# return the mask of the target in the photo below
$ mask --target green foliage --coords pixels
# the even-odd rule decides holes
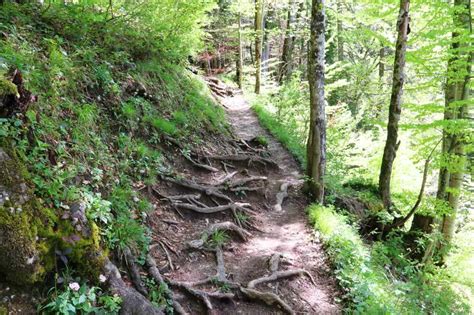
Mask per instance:
[[[18,93],[17,86],[11,82],[3,78],[0,78],[0,96],[11,95],[12,95],[18,96],[19,94]]]
[[[82,194],[83,200],[86,204],[86,212],[88,217],[94,221],[101,224],[106,225],[111,223],[113,219],[113,216],[111,208],[111,202],[106,200],[102,200],[101,194],[98,193],[94,194],[86,192]]]
[[[161,132],[162,132],[169,135],[174,135],[177,131],[176,126],[171,122],[165,119],[161,118],[149,118],[145,117],[146,120],[149,121],[152,126]]]
[[[41,313],[48,314],[112,314],[118,314],[120,310],[121,298],[117,296],[113,296],[102,294],[100,288],[96,287],[91,287],[84,283],[80,284],[77,282],[72,280],[59,288],[52,288],[49,293],[47,300],[40,309]]]
[[[326,246],[329,255],[334,265],[336,277],[345,292],[344,299],[350,303],[350,309],[359,314],[414,314],[431,313],[448,314],[452,313],[467,314],[469,307],[455,292],[444,273],[435,269],[430,272],[423,272],[417,264],[407,258],[402,239],[398,236],[391,236],[387,242],[376,242],[371,248],[362,241],[355,228],[349,225],[345,217],[335,212],[334,208],[314,205],[308,209],[310,218]]]
[[[269,143],[268,140],[265,136],[257,136],[255,139],[259,145],[266,146],[264,147],[268,146]]]
[[[226,231],[221,230],[217,230],[211,234],[209,239],[208,240],[209,245],[212,247],[220,247],[226,243],[230,238]]]
[[[270,131],[297,159],[301,164],[301,165],[305,166],[305,159],[306,155],[304,147],[304,143],[301,135],[294,132],[290,132],[291,129],[288,128],[277,121],[272,114],[267,111],[262,105],[256,104],[252,108],[257,114],[262,125]]]
[[[145,278],[145,283],[149,291],[149,299],[155,306],[160,307],[164,307],[167,313],[172,314],[174,309],[173,306],[173,301],[169,297],[171,292],[166,283],[162,283],[158,286],[153,279]]]

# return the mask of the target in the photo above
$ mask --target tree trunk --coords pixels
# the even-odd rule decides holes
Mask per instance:
[[[454,11],[454,24],[462,33],[455,31],[452,35],[452,45],[451,47],[453,56],[448,63],[448,70],[445,99],[445,120],[458,120],[466,117],[467,109],[467,104],[470,99],[469,83],[471,75],[471,65],[474,60],[472,50],[469,50],[469,39],[472,35],[471,0],[455,0],[453,5],[459,9]],[[448,166],[440,170],[440,177],[438,191],[439,198],[445,200],[451,209],[451,213],[443,216],[440,228],[446,245],[450,243],[454,234],[455,228],[455,223],[463,175],[465,171],[466,159],[464,152],[464,143],[465,135],[462,134],[469,131],[458,130],[454,132],[447,128],[443,131],[443,154],[448,157],[451,162]],[[441,251],[442,254],[447,251]]]
[[[312,0],[310,43],[308,55],[308,77],[310,89],[310,127],[307,146],[307,174],[309,178],[307,185],[309,192],[317,203],[322,203],[324,195],[324,179],[326,159],[326,129],[325,110],[324,87],[325,42],[325,22],[324,0]]]
[[[454,0],[454,6],[464,9],[455,11],[453,18],[456,29],[464,30],[462,35],[458,32],[453,32],[451,49],[452,57],[448,62],[447,79],[445,93],[445,105],[444,120],[448,122],[464,118],[467,111],[467,102],[469,98],[469,82],[471,74],[471,65],[473,61],[473,55],[467,47],[461,47],[462,42],[469,44],[468,38],[472,35],[472,19],[470,10],[471,0]],[[457,130],[453,132],[448,128],[444,128],[443,136],[442,156],[444,160],[440,169],[438,184],[437,199],[444,201],[452,210],[449,215],[443,215],[440,225],[440,230],[444,239],[443,244],[436,245],[433,241],[428,247],[423,260],[428,261],[433,253],[433,248],[437,248],[442,257],[440,263],[442,264],[447,252],[444,247],[451,242],[454,233],[456,216],[466,159],[464,155],[464,147],[462,131]],[[417,214],[414,219],[411,230],[428,234],[432,232],[433,217],[429,217]],[[459,107],[460,100],[465,102]],[[459,38],[464,35],[464,40]]]
[[[243,79],[243,65],[242,36],[242,27],[241,22],[242,18],[241,15],[242,15],[239,11],[238,20],[238,50],[237,73],[237,82],[240,89],[242,89]]]
[[[379,178],[379,192],[386,209],[390,209],[391,202],[390,197],[390,187],[393,164],[399,144],[398,137],[398,132],[401,109],[401,99],[402,99],[405,71],[405,56],[406,52],[409,18],[409,10],[410,0],[400,0],[400,9],[397,23],[398,35],[396,45],[394,68],[393,74],[392,91],[389,110],[389,117],[387,131],[387,136],[380,173]]]
[[[282,59],[281,64],[279,71],[278,81],[280,85],[283,83],[284,79],[288,80],[291,76],[292,68],[292,59],[294,44],[295,37],[292,33],[292,30],[294,22],[294,17],[292,13],[294,6],[295,0],[289,0],[289,5],[287,19],[286,32],[283,45]]]
[[[342,0],[338,0],[337,3],[337,49],[338,61],[343,61],[344,59],[344,45],[342,36],[343,28],[341,17],[342,15]]]
[[[379,81],[382,82],[383,82],[383,78],[385,73],[385,66],[384,62],[385,54],[385,49],[383,46],[379,51],[379,62],[378,66],[379,74]]]
[[[261,75],[261,67],[262,51],[263,29],[262,30],[263,22],[263,0],[255,0],[255,60],[256,72],[255,93],[260,95]]]

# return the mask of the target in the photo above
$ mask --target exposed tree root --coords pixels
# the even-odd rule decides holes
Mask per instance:
[[[242,203],[234,202],[224,205],[216,206],[212,207],[204,205],[200,206],[194,204],[177,202],[172,204],[177,207],[194,211],[200,213],[208,214],[220,212],[228,210],[237,211],[241,211],[245,212],[254,213],[250,208],[249,210],[250,204],[246,203]]]
[[[163,177],[164,180],[184,187],[202,192],[209,196],[213,196],[227,201],[232,202],[231,198],[227,196],[218,190],[216,187],[207,185],[202,185],[189,180],[185,179],[178,180],[173,178],[167,177]]]
[[[240,289],[243,294],[249,298],[252,299],[261,301],[270,306],[276,305],[280,306],[283,310],[289,314],[296,314],[290,306],[285,302],[277,295],[273,293],[269,292],[263,292],[253,289],[241,287]]]
[[[188,244],[191,248],[198,249],[204,249],[204,245],[208,240],[211,235],[217,231],[221,230],[222,231],[229,231],[233,232],[239,236],[242,240],[246,241],[249,236],[250,238],[251,233],[229,221],[217,223],[210,226],[207,230],[202,233],[202,238],[188,242]]]
[[[279,169],[279,167],[277,163],[267,158],[262,157],[255,155],[239,154],[235,154],[237,155],[206,155],[205,157],[209,159],[215,160],[226,161],[247,162],[249,166],[253,163],[258,163],[264,165],[264,166],[269,165],[275,168]]]
[[[276,304],[278,305],[289,314],[295,314],[291,307],[285,302],[277,295],[273,293],[269,292],[262,292],[255,289],[256,286],[263,283],[275,281],[295,276],[299,276],[306,275],[311,281],[315,286],[315,281],[309,272],[305,270],[301,269],[282,271],[278,271],[281,255],[277,253],[272,256],[269,261],[269,268],[272,273],[268,276],[261,277],[250,281],[246,287],[240,287],[241,292],[249,298],[262,301],[268,305],[272,305]]]
[[[288,182],[284,182],[280,187],[280,191],[277,193],[276,198],[276,202],[273,208],[276,211],[282,211],[282,204],[286,197],[287,199],[288,195],[288,188],[289,188],[291,184]]]
[[[220,170],[210,165],[205,164],[201,163],[200,163],[196,161],[188,155],[187,154],[183,154],[184,157],[195,166],[199,168],[204,169],[211,172],[217,172]]]
[[[119,295],[122,299],[121,314],[151,315],[160,315],[165,313],[162,310],[156,307],[147,299],[141,294],[133,288],[127,286],[123,280],[117,267],[107,258],[106,259],[104,270],[105,274],[112,293]]]
[[[145,286],[145,285],[142,281],[139,268],[137,266],[135,262],[135,258],[128,247],[124,248],[123,252],[125,259],[129,272],[131,279],[137,291],[146,296],[148,295],[148,291]]]
[[[167,286],[157,266],[155,261],[151,255],[147,255],[146,262],[146,263],[148,267],[148,272],[158,285],[166,285],[165,287],[167,288]],[[172,300],[173,306],[174,309],[177,314],[183,315],[187,315],[187,313],[184,309],[180,304],[180,303],[176,301],[175,297],[172,291],[168,289],[166,289],[165,294],[168,299]]]
[[[258,285],[263,283],[275,281],[295,276],[300,276],[305,275],[310,279],[314,286],[315,282],[311,274],[305,270],[301,269],[297,269],[295,270],[281,271],[277,271],[273,273],[269,276],[266,276],[250,281],[247,286],[249,288],[254,288]]]
[[[170,269],[173,270],[175,269],[170,255],[165,245],[160,241],[159,243],[165,254],[169,265]]]
[[[180,288],[184,290],[195,297],[203,302],[207,309],[211,311],[214,309],[212,304],[210,298],[225,299],[233,299],[236,295],[232,293],[209,292],[193,288],[191,284],[185,282],[181,282],[169,280],[169,285]]]

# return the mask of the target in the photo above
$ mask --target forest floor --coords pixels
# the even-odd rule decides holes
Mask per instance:
[[[226,182],[223,186],[243,189],[225,189],[229,204],[237,202],[246,204],[242,210],[249,209],[248,218],[240,216],[242,225],[246,231],[224,228],[229,238],[217,232],[220,222],[234,222],[231,211],[220,211],[210,214],[198,213],[183,205],[183,201],[171,202],[174,207],[158,207],[148,220],[159,244],[152,254],[163,271],[165,278],[175,281],[172,291],[180,293],[174,297],[190,314],[202,314],[208,312],[214,314],[277,314],[287,312],[301,314],[341,314],[341,307],[337,302],[340,292],[322,245],[309,224],[305,212],[309,202],[301,190],[303,183],[301,169],[291,154],[260,125],[259,121],[240,91],[232,90],[221,82],[211,78],[210,86],[219,85],[216,98],[225,109],[234,138],[244,144],[244,150],[249,154],[259,152],[259,156],[265,156],[265,160],[246,164],[239,161],[212,162],[208,159],[206,164],[216,168],[211,172],[196,167],[190,163],[175,161],[175,165],[180,171],[178,178],[186,178],[193,183],[200,183],[206,187],[218,187],[219,183]],[[189,196],[197,191],[187,185],[165,182],[158,187],[158,194],[165,197],[174,196]],[[204,191],[208,198],[203,203],[190,199],[197,210],[211,209],[222,204],[221,199]],[[214,243],[214,249],[189,245],[204,237],[206,229],[210,236],[207,243]],[[228,292],[228,295],[220,294],[200,297],[191,292],[190,288],[205,292]],[[229,148],[217,146],[214,155],[229,155]],[[229,239],[233,232],[242,235],[241,239]],[[237,181],[254,179],[239,186],[233,186]],[[281,209],[277,205],[280,198],[285,196]],[[265,142],[265,146],[258,145],[258,141]],[[178,283],[188,285],[187,289]]]

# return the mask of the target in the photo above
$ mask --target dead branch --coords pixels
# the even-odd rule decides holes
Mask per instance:
[[[291,184],[288,182],[284,182],[280,187],[280,191],[277,193],[276,198],[276,203],[273,207],[274,210],[280,212],[278,211],[282,211],[282,204],[286,197],[287,199],[288,195],[288,189]]]

